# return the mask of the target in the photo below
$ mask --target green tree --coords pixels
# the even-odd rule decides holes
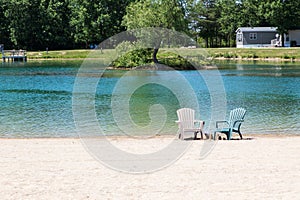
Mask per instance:
[[[241,0],[240,16],[241,25],[244,26],[252,27],[259,26],[266,26],[265,19],[263,15],[263,10],[262,12],[260,4],[261,5],[265,3],[265,0]]]
[[[30,20],[29,12],[30,2],[26,0],[22,1],[12,0],[7,0],[3,1],[5,2],[7,6],[5,11],[4,12],[5,18],[9,21],[5,22],[8,23],[9,37],[11,42],[14,47],[19,48],[27,48],[27,46],[26,42],[28,39],[30,35],[31,30],[30,25],[28,29],[27,26],[32,24],[27,24]]]
[[[135,29],[150,27],[166,28],[169,29],[180,31],[186,30],[186,22],[184,18],[184,12],[182,7],[182,1],[172,0],[138,0],[133,2],[127,7],[126,11],[126,15],[124,16],[122,24],[127,27],[128,30]],[[154,63],[159,63],[157,58],[157,54],[162,43],[161,39],[160,34],[169,34],[164,32],[159,32],[155,37],[153,45],[153,55],[152,55]]]
[[[43,0],[42,4],[40,7],[40,13],[42,20],[41,31],[40,37],[43,42],[43,48],[49,47],[50,49],[54,49],[71,48],[73,43],[71,36],[71,29],[70,25],[71,13],[69,0]]]
[[[8,21],[10,20],[6,17],[5,13],[8,8],[8,1],[3,0],[0,5],[0,44],[4,44],[6,45],[5,48],[10,48],[12,45],[11,41],[9,37],[9,26]]]
[[[217,1],[213,0],[192,0],[188,1],[188,7],[189,9],[187,17],[189,21],[189,26],[192,30],[192,34],[197,35],[205,40],[205,47],[214,47],[218,45],[218,37],[220,36],[218,19],[220,15],[220,13],[217,6]]]
[[[88,47],[88,44],[97,44],[106,39],[126,29],[121,25],[122,19],[125,13],[125,10],[128,4],[134,0],[121,0],[123,1],[115,0],[71,0],[70,7],[72,11],[72,17],[70,21],[70,24],[72,28],[72,36],[76,43],[82,44],[86,47]]]
[[[294,29],[300,26],[300,1],[288,0],[266,0],[265,5],[263,6],[265,9],[265,18],[270,22],[272,26],[278,27],[278,32],[283,35],[284,34],[288,32],[288,30]],[[282,37],[282,44],[284,47],[284,37]]]
[[[21,1],[15,0],[4,0],[7,6],[4,12],[8,25],[9,39],[12,43],[14,48],[24,48],[30,50],[43,50],[47,47],[55,49],[68,48],[68,44],[70,43],[70,28],[69,23],[70,19],[69,0],[25,0]]]
[[[238,27],[242,25],[240,18],[242,17],[239,13],[241,9],[241,4],[237,3],[236,0],[219,0],[217,6],[220,11],[220,17],[218,18],[218,22],[220,27],[220,31],[223,35],[224,33],[226,45],[230,47],[231,46],[231,42],[235,37],[235,31],[236,31]]]

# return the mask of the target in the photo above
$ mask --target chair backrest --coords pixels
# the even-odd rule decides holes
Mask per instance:
[[[230,126],[231,127],[235,129],[238,129],[240,126],[242,122],[239,122],[234,124],[234,122],[238,120],[243,120],[245,116],[246,112],[247,111],[243,108],[237,108],[230,111],[229,121],[228,119]],[[234,128],[233,126],[234,125]]]
[[[178,121],[180,121],[180,123],[182,126],[182,128],[193,128],[194,126],[195,115],[195,111],[193,109],[187,108],[182,108],[178,110],[177,111]]]

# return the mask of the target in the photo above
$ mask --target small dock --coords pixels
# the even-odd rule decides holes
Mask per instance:
[[[2,50],[2,58],[3,62],[16,62],[20,61],[22,62],[26,62],[27,60],[26,50]]]

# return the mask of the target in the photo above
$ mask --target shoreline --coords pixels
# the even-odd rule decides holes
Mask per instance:
[[[175,134],[162,134],[164,135],[146,136],[142,136],[144,135],[139,136],[137,135],[133,136],[119,135],[110,135],[104,136],[102,135],[96,138],[120,139],[145,139],[143,140],[152,139],[161,139],[159,138],[177,139],[177,135]],[[247,138],[256,138],[254,137],[261,138],[271,138],[276,137],[280,138],[285,137],[300,137],[300,134],[295,134],[275,133],[268,133],[258,134],[252,133],[254,134],[243,134],[243,140],[247,140]],[[58,139],[66,139],[64,140],[71,139],[83,139],[79,136],[61,137],[1,137],[0,135],[0,140],[30,140],[47,139],[51,140],[51,139],[55,140]],[[233,136],[233,140],[239,140],[243,141],[239,138],[239,136],[234,134]],[[204,141],[199,138],[199,134],[197,138],[195,141]],[[225,137],[225,134],[221,134],[222,137]],[[208,139],[203,139],[206,140],[210,140]],[[192,135],[191,138],[193,138]]]
[[[247,61],[254,61],[277,62],[300,62],[300,48],[294,47],[296,48],[239,48],[229,47],[227,48],[207,48],[185,49],[178,49],[178,53],[184,55],[192,56],[194,55],[198,55],[199,51],[208,53],[208,59],[217,60]],[[54,60],[84,60],[92,54],[94,50],[90,49],[75,49],[73,50],[54,50],[46,52],[47,51],[27,51],[27,57],[28,61],[32,61],[37,60],[41,61]],[[168,53],[172,52],[175,48],[160,48],[158,56],[161,59],[169,58],[170,55]],[[104,49],[101,54],[98,55],[97,58],[93,57],[87,59],[103,59],[114,50],[112,49]],[[174,55],[170,57],[175,58]]]
[[[216,57],[212,58],[208,58],[213,61],[215,60],[218,61],[253,61],[272,62],[287,62],[300,63],[300,59],[296,58],[297,59],[289,58],[288,59],[282,58],[276,58],[278,57],[270,58],[233,58],[219,57]],[[101,60],[104,58],[27,58],[27,62],[40,61],[62,61],[67,60],[65,61],[70,61],[74,60],[75,61],[94,60]],[[3,63],[7,63],[9,62],[5,62],[1,61]],[[115,69],[117,69],[116,67]]]
[[[216,57],[218,58],[214,58],[211,60],[227,61],[254,61],[271,62],[293,62],[295,63],[300,62],[300,59],[296,59],[288,58],[290,59],[278,58],[274,57],[276,58],[230,58],[220,57]]]

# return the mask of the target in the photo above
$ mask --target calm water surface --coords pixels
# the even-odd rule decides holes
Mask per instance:
[[[0,137],[77,137],[72,110],[72,95],[74,82],[81,62],[77,61],[44,61],[13,64],[0,64]],[[300,64],[290,63],[285,64],[279,63],[272,64],[268,63],[234,63],[224,62],[218,64],[226,92],[227,111],[236,107],[245,107],[248,111],[242,129],[242,133],[265,133],[300,134]],[[167,113],[166,123],[162,129],[162,134],[176,133],[176,127],[174,122],[176,118],[176,111],[180,106],[180,102],[173,92],[162,86],[154,83],[160,79],[166,80],[184,90],[178,79],[178,72],[172,71],[142,71],[123,79],[144,79],[151,80],[154,84],[147,84],[128,94],[121,94],[130,97],[129,106],[132,122],[145,127],[149,122],[150,118],[148,111],[151,105],[160,104],[164,107]],[[95,104],[96,116],[102,129],[109,135],[121,133],[113,117],[111,105],[111,98],[116,84],[126,72],[122,71],[111,70],[105,72],[98,85],[95,97]],[[201,113],[197,116],[208,122],[211,118],[210,114],[211,98],[207,86],[197,71],[180,71],[179,73],[187,80],[192,87],[197,97]],[[202,76],[210,76],[213,71],[209,70],[201,70]],[[184,101],[191,101],[188,97]],[[91,79],[96,78],[91,75]]]

